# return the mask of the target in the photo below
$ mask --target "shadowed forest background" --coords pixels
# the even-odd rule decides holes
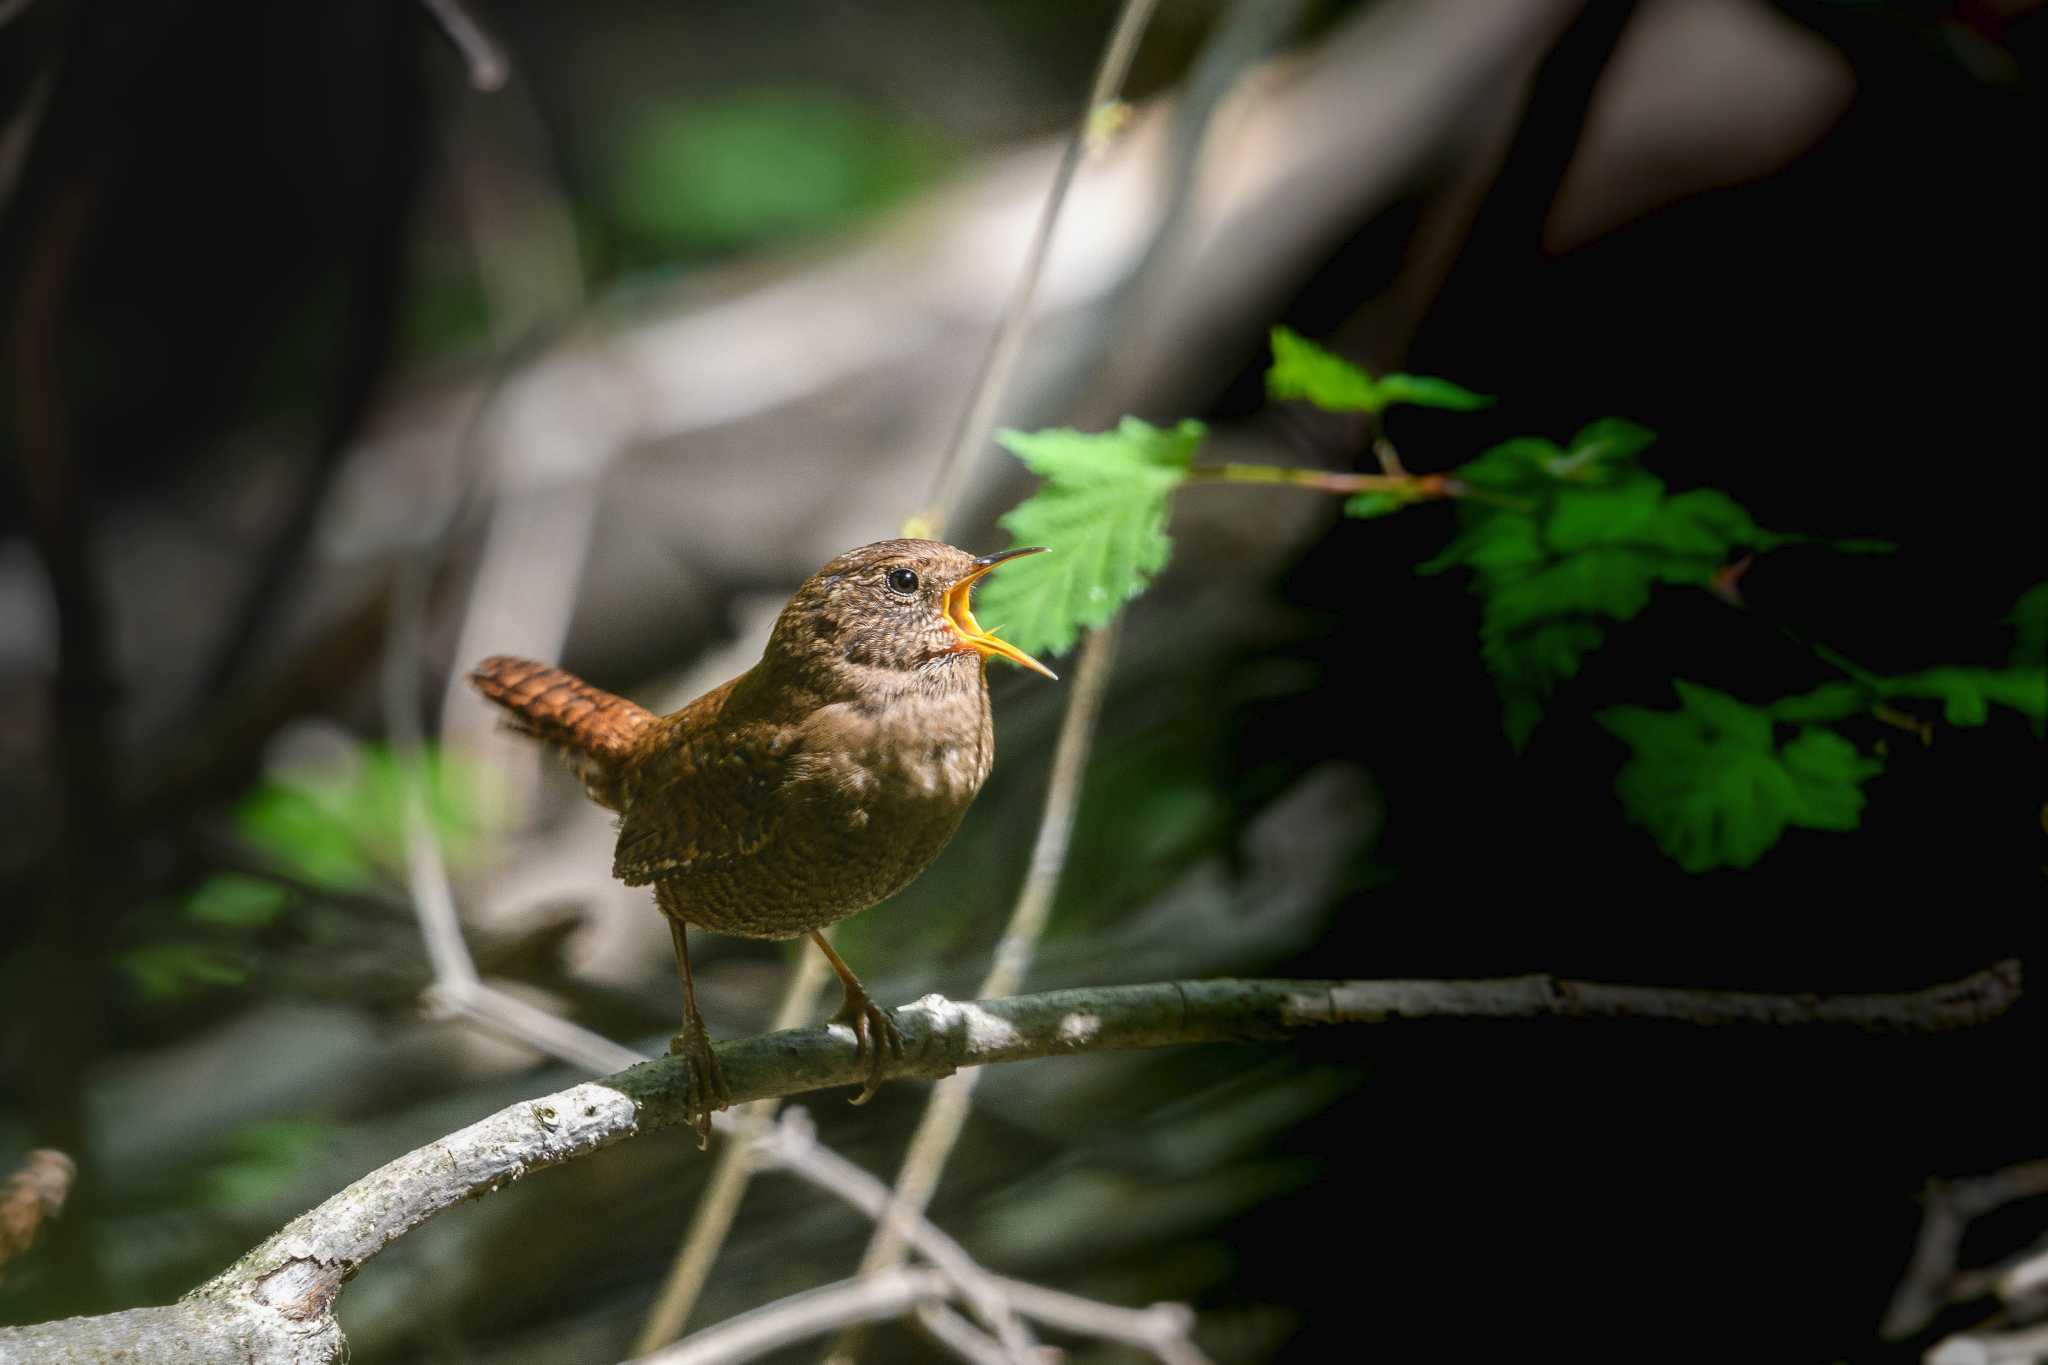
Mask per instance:
[[[676,1027],[675,972],[649,894],[609,881],[611,823],[557,766],[503,735],[458,678],[485,653],[532,654],[663,711],[750,665],[793,586],[842,549],[894,534],[927,495],[1117,7],[1018,0],[553,5],[497,0],[476,11],[512,60],[503,88],[479,91],[428,9],[404,3],[0,3],[0,442],[0,1170],[44,1146],[79,1162],[64,1214],[0,1279],[0,1324],[167,1302],[366,1169],[577,1073],[422,1005],[431,974],[407,897],[391,689],[424,694],[434,807],[479,969],[509,990],[648,1054]],[[1454,536],[1460,509],[1431,504],[1368,520],[1296,488],[1187,489],[1174,500],[1172,565],[1127,613],[1069,863],[1027,989],[1203,977],[1559,977],[1770,992],[1916,991],[2012,958],[2039,973],[2048,749],[2021,707],[1966,725],[1924,696],[1866,710],[1834,728],[1881,764],[1852,830],[1791,829],[1750,866],[1686,871],[1625,813],[1615,782],[1631,751],[1598,713],[1672,704],[1681,678],[1761,706],[1842,676],[2005,665],[2047,630],[2038,492],[2048,11],[2034,1],[1484,0],[1317,3],[1235,52],[1246,5],[1164,0],[1132,68],[1130,123],[1083,164],[1001,423],[1019,429],[1201,419],[1215,459],[1375,471],[1365,423],[1267,396],[1269,328],[1281,324],[1371,369],[1441,376],[1498,400],[1476,414],[1393,408],[1383,426],[1411,471],[1449,472],[1498,442],[1624,416],[1658,433],[1648,464],[1675,489],[1720,489],[1767,527],[1812,536],[1742,566],[1739,600],[1666,586],[1556,688],[1524,747],[1511,744],[1466,577],[1415,573]],[[2048,1157],[2032,1108],[2044,1020],[2029,999],[1998,1023],[1943,1036],[1596,1021],[1411,1023],[1256,1045],[1060,1058],[991,1069],[930,1214],[991,1269],[1128,1305],[1185,1300],[1215,1361],[1484,1358],[1567,1343],[1574,1358],[1908,1362],[1996,1307],[1980,1293],[1884,1331],[1921,1224],[1923,1189]],[[436,1219],[363,1269],[339,1307],[357,1364],[623,1358],[710,1169],[684,1134],[628,1143]],[[882,1003],[973,993],[1025,870],[1059,720],[1060,688],[998,666],[995,775],[933,870],[836,939]],[[869,1224],[786,1177],[755,1182],[692,1325],[852,1273]],[[792,952],[708,933],[692,940],[701,1003],[721,1039],[766,1030]],[[926,1087],[898,1081],[862,1109],[808,1095],[823,1141],[882,1177],[894,1170]],[[978,457],[949,540],[990,551],[1032,477],[993,446]],[[1997,1265],[2048,1230],[2048,1185],[1971,1229],[1965,1264]],[[945,1359],[921,1336],[890,1328],[867,1359]]]

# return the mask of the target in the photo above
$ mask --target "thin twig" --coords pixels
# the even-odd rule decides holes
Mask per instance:
[[[816,1141],[814,1127],[805,1111],[794,1109],[754,1143],[759,1159],[804,1176],[820,1188],[828,1189],[918,1251],[947,1277],[1012,1358],[1026,1359],[1035,1345],[996,1278],[978,1265],[959,1243],[914,1212],[896,1208],[888,1185]]]
[[[462,0],[420,0],[423,5],[437,22],[451,43],[464,59],[472,86],[479,91],[495,91],[504,85],[510,75],[510,60],[502,46],[463,5]]]
[[[1963,1239],[1976,1221],[2012,1203],[2048,1194],[2048,1159],[2025,1162],[1973,1179],[1930,1182],[1923,1198],[1924,1211],[1915,1250],[1881,1322],[1881,1334],[1892,1341],[1908,1337],[1925,1328],[1948,1304],[1982,1294],[1986,1276],[1960,1269]],[[2040,1253],[1997,1270],[1989,1284],[2009,1304],[2048,1277],[2048,1253]]]
[[[2048,1359],[2048,1325],[2039,1325],[2013,1332],[1972,1332],[1944,1337],[1922,1357],[1926,1365],[2031,1365]]]
[[[727,1238],[754,1170],[749,1145],[735,1142],[723,1145],[669,1273],[633,1346],[635,1354],[647,1354],[678,1338],[709,1277],[711,1268]],[[826,960],[822,954],[806,951],[796,955],[772,1027],[777,1031],[797,1026],[808,1014],[826,978]],[[766,1098],[742,1107],[738,1118],[767,1129],[780,1101]]]
[[[969,1365],[1020,1365],[1016,1356],[943,1302],[929,1299],[914,1306],[915,1320],[935,1343]],[[1042,1348],[1021,1364],[1032,1365],[1046,1353]]]
[[[1088,145],[1097,110],[1117,98],[1158,0],[1125,0],[1093,80],[1087,100],[1063,153],[1026,253],[1025,261],[996,333],[970,391],[970,397],[934,480],[927,506],[918,519],[920,533],[939,537],[960,497],[974,458],[987,444],[997,410],[1016,367],[1032,313],[1032,304],[1064,204]]]
[[[1110,1305],[1036,1284],[997,1276],[995,1280],[1017,1311],[1033,1319],[1073,1333],[1128,1344],[1150,1352],[1165,1365],[1211,1365],[1207,1356],[1192,1344],[1191,1335],[1196,1322],[1192,1309],[1181,1303],[1156,1303],[1139,1310]]]
[[[739,1315],[655,1353],[638,1357],[634,1365],[734,1365],[848,1324],[884,1321],[900,1317],[922,1302],[942,1298],[946,1287],[944,1277],[935,1271],[900,1269],[878,1276],[859,1276],[799,1293]]]

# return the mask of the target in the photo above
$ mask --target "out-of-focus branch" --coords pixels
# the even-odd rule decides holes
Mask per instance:
[[[2048,1359],[2048,1324],[2011,1332],[1971,1332],[1946,1337],[1923,1356],[1925,1365],[2031,1365]]]
[[[676,1339],[681,1333],[730,1231],[753,1172],[748,1146],[730,1142],[721,1148],[674,1262],[633,1348],[636,1355],[650,1353]],[[821,953],[802,952],[793,964],[772,1027],[777,1031],[797,1026],[811,1009],[826,976],[826,960]],[[765,1127],[774,1116],[778,1101],[766,1098],[743,1107],[738,1116],[741,1122]]]
[[[420,0],[465,61],[472,86],[481,91],[493,91],[502,87],[510,76],[510,60],[502,46],[467,9],[461,0]]]
[[[1064,148],[1026,253],[1025,261],[982,366],[970,388],[970,397],[936,475],[927,507],[914,522],[918,534],[939,536],[958,502],[974,457],[986,447],[998,405],[1007,391],[1021,352],[1035,296],[1066,198],[1088,146],[1098,112],[1117,98],[1158,0],[1125,0],[1100,62],[1080,117]]]
[[[1310,1029],[1431,1018],[1608,1017],[1713,1024],[1822,1024],[1933,1030],[1978,1024],[2005,1012],[2019,996],[2019,967],[2007,962],[1960,981],[1905,995],[1785,996],[1580,983],[1542,975],[1478,981],[1189,981],[1065,991],[965,1003],[929,995],[896,1011],[905,1050],[883,1060],[883,1079],[941,1077],[961,1068],[1069,1054],[1211,1042],[1281,1040]],[[346,1280],[397,1238],[445,1210],[630,1138],[693,1122],[687,1066],[666,1056],[510,1107],[389,1162],[303,1215],[176,1305],[0,1331],[0,1359],[83,1360],[118,1339],[138,1358],[156,1361],[333,1362],[344,1348],[331,1308]],[[871,1066],[844,1027],[812,1026],[717,1044],[718,1061],[736,1103],[864,1082]]]
[[[815,1140],[815,1130],[807,1115],[797,1109],[753,1144],[759,1160],[801,1175],[821,1188],[829,1189],[913,1248],[947,1276],[961,1297],[991,1331],[1007,1359],[1027,1359],[1034,1346],[996,1277],[981,1269],[957,1242],[916,1213],[895,1208],[889,1188],[879,1180]]]
[[[2048,1194],[2048,1159],[2025,1162],[1974,1179],[1930,1182],[1923,1198],[1924,1212],[1915,1251],[1882,1320],[1881,1334],[1892,1341],[1909,1337],[1927,1327],[1950,1304],[1981,1297],[1992,1291],[2008,1305],[2048,1286],[2048,1252],[2038,1252],[1993,1270],[1966,1270],[1960,1265],[1964,1237],[1977,1221],[2013,1203]]]
[[[11,1261],[29,1250],[47,1222],[59,1216],[77,1174],[76,1163],[65,1153],[52,1149],[37,1149],[29,1151],[16,1169],[0,1186],[0,1274]]]
[[[942,1298],[947,1288],[944,1276],[933,1270],[900,1269],[878,1276],[859,1276],[796,1294],[734,1317],[673,1346],[636,1359],[636,1365],[727,1365],[753,1359],[837,1327],[895,1319],[924,1302]]]

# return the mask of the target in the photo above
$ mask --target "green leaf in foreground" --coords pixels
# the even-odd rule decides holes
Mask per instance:
[[[1325,410],[1341,412],[1358,411],[1377,413],[1396,403],[1468,412],[1490,406],[1494,400],[1442,379],[1393,373],[1376,380],[1364,369],[1328,351],[1284,327],[1275,327],[1270,334],[1274,359],[1266,374],[1267,394],[1276,399],[1304,399]]]
[[[1791,827],[1841,831],[1857,827],[1865,799],[1860,785],[1883,767],[1833,731],[1808,725],[1782,747],[1774,743],[1770,713],[1712,690],[1682,681],[1675,683],[1682,705],[1676,712],[1617,706],[1599,714],[1601,724],[1629,744],[1634,753],[1618,775],[1615,789],[1630,820],[1649,831],[1664,852],[1688,872],[1751,867]]]
[[[1085,433],[1068,429],[998,432],[997,440],[1046,481],[1040,490],[1000,519],[1018,545],[1045,545],[1054,552],[1007,565],[989,577],[976,600],[976,616],[1027,653],[1062,653],[1071,648],[1081,629],[1103,626],[1125,602],[1141,593],[1170,558],[1171,543],[1165,532],[1170,492],[1183,480],[1207,429],[1192,419],[1164,429],[1127,417],[1114,432]]]

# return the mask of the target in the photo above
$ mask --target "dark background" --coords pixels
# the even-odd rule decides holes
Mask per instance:
[[[1265,327],[1283,322],[1372,366],[1447,376],[1502,400],[1479,416],[1396,412],[1388,429],[1413,469],[1449,469],[1496,440],[1624,414],[1662,433],[1650,463],[1673,486],[1724,489],[1769,528],[1898,542],[1892,555],[1773,552],[1743,578],[1746,609],[1668,590],[1561,691],[1525,753],[1509,750],[1463,580],[1412,574],[1452,532],[1448,506],[1365,523],[1219,491],[1182,516],[1177,564],[1133,614],[1069,878],[1033,987],[1168,975],[1463,977],[1545,971],[1584,979],[1777,991],[1909,990],[2039,954],[2045,749],[2013,713],[1921,743],[1871,717],[1841,729],[1888,759],[1855,834],[1793,831],[1751,871],[1685,875],[1622,818],[1611,784],[1626,751],[1590,718],[1608,704],[1666,705],[1673,676],[1762,702],[1834,676],[1787,628],[1881,673],[2005,660],[2013,601],[2046,576],[2038,509],[2044,14],[2031,3],[1548,5],[1456,95],[1465,115],[1355,133],[1360,195],[1215,325],[1151,334],[1157,364],[1114,388],[1041,384],[1015,420],[1094,423],[1093,408],[1208,420],[1222,440],[1332,467],[1372,467],[1355,427],[1274,408],[1262,395]],[[0,506],[0,797],[5,803],[0,1159],[41,1144],[79,1152],[85,1175],[58,1232],[0,1285],[4,1322],[166,1300],[359,1171],[568,1073],[478,1057],[411,1008],[423,975],[410,921],[361,912],[323,941],[288,918],[245,949],[243,977],[149,995],[120,962],[167,937],[286,731],[309,716],[373,741],[392,551],[337,554],[320,530],[372,436],[587,329],[687,314],[812,267],[1072,117],[1112,11],[1095,3],[492,6],[518,75],[505,93],[476,94],[425,12],[405,5],[138,5],[40,0],[0,30],[8,117],[46,100],[0,224],[9,367],[1,404],[13,482]],[[1904,1361],[1989,1311],[1980,1301],[1894,1341],[1877,1327],[1913,1245],[1922,1186],[2042,1156],[2030,1113],[2043,1020],[2027,1003],[2001,1024],[1942,1038],[1596,1023],[1392,1025],[1261,1047],[1040,1064],[993,1078],[933,1214],[997,1269],[1130,1303],[1187,1298],[1218,1361],[1496,1356]],[[666,1263],[704,1165],[677,1140],[609,1154],[421,1230],[364,1273],[340,1307],[360,1361],[616,1359]],[[790,484],[772,425],[616,465],[566,664],[645,699],[833,551],[767,523],[711,548],[619,506],[662,479],[687,500],[719,464],[770,501],[871,498],[887,535],[891,403],[954,413],[966,376],[944,368],[841,396],[830,486]],[[848,952],[889,999],[971,989],[1023,861],[1050,745],[1052,699],[1008,678],[997,695],[1005,760],[960,844],[890,915],[856,920]],[[498,328],[449,184],[466,146],[553,186],[587,300],[516,336]],[[312,995],[378,1059],[244,1101],[149,1158],[150,1087],[237,1086],[192,1070],[193,1047],[288,1048],[267,1022]],[[850,1271],[865,1231],[786,1183],[762,1182],[696,1324]],[[563,930],[505,929],[511,963],[613,1037],[656,1037],[674,1007],[666,960],[578,995],[563,942],[619,908],[557,897]],[[1758,98],[1701,37],[1730,32],[1804,63],[1810,99],[1746,160],[1718,124]],[[727,1037],[759,1027],[777,989],[777,949],[723,939],[707,950],[708,1010]],[[1736,75],[1621,156],[1594,157],[1602,128],[1674,69],[1627,58],[1653,40],[1666,64]],[[867,1111],[812,1097],[827,1141],[886,1174],[918,1112],[916,1088],[896,1085]],[[1217,6],[1167,2],[1132,80],[1138,100],[1174,92],[1217,22]],[[443,541],[424,669],[438,690],[481,521],[466,515]],[[1261,934],[1265,899],[1299,852],[1318,866],[1299,925]],[[2037,1200],[1979,1228],[1966,1259],[1983,1264],[2032,1240],[2048,1212]],[[1389,5],[1312,7],[1290,57],[1324,52]],[[452,141],[469,103],[519,100],[518,135]],[[552,772],[520,829],[591,816]],[[723,201],[720,156],[752,169],[735,183],[837,189]],[[697,515],[745,527],[755,512],[706,495]],[[1206,919],[1186,887],[1193,870],[1227,890]],[[1215,264],[1172,281],[1183,299],[1225,284]],[[927,1358],[907,1334],[882,1338],[878,1358]],[[1017,488],[983,487],[977,533]],[[669,128],[728,133],[679,152]]]

